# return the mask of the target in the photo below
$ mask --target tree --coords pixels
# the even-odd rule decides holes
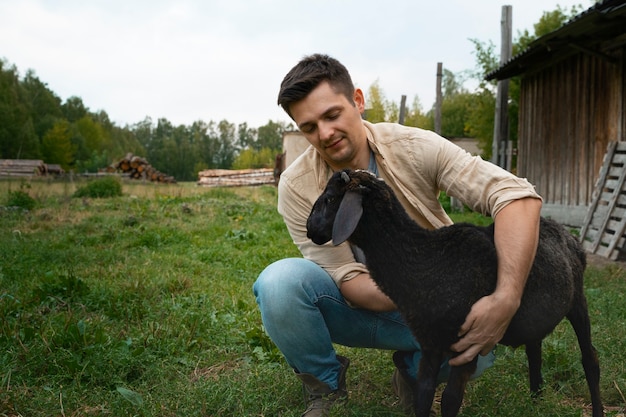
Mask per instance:
[[[153,133],[153,123],[151,117],[147,117],[143,120],[132,125],[131,130],[134,136],[141,146],[145,149],[146,152],[145,156],[147,157],[149,153],[150,149],[152,145]]]
[[[166,148],[166,144],[170,140],[174,128],[170,121],[164,118],[159,118],[156,127],[152,132],[150,140],[149,146],[146,146],[147,153],[146,157],[156,169],[169,174],[168,167],[171,167],[170,162],[171,156]]]
[[[76,96],[69,97],[64,104],[63,102],[62,108],[63,116],[70,122],[74,122],[80,119],[88,114],[89,110],[84,104],[81,98]]]
[[[95,121],[90,115],[86,115],[74,123],[78,135],[82,138],[82,142],[88,153],[95,151],[100,152],[111,149],[110,139],[101,124]]]
[[[434,130],[434,120],[431,111],[430,115],[423,112],[422,106],[419,98],[416,94],[413,99],[412,103],[406,107],[404,125],[409,126],[418,127],[423,129]]]
[[[72,168],[72,164],[74,159],[74,148],[71,142],[71,134],[70,130],[71,126],[67,120],[61,120],[53,125],[53,126],[45,135],[42,142],[42,152],[44,159],[47,163],[60,164],[64,170],[68,171]]]
[[[275,152],[268,148],[263,148],[258,151],[251,148],[248,148],[239,153],[239,154],[235,159],[232,165],[233,169],[262,168],[272,168],[274,164]]]
[[[467,93],[467,90],[463,86],[464,79],[460,75],[453,72],[444,67],[442,75],[442,96],[443,100],[451,98],[459,94]]]
[[[533,25],[534,34],[530,35],[527,29],[519,34],[519,38],[513,49],[514,54],[517,54],[527,48],[532,41],[549,33],[561,27],[569,20],[578,14],[582,11],[582,5],[575,5],[571,7],[569,11],[558,5],[556,10],[543,13],[539,21]]]
[[[53,126],[55,122],[63,118],[61,107],[61,99],[48,88],[46,84],[40,81],[33,70],[28,70],[21,84],[25,91],[25,99],[28,106],[31,119],[32,119],[35,132],[38,138],[43,138],[44,134]]]
[[[444,99],[442,103],[442,112],[441,135],[448,138],[468,137],[468,132],[466,128],[466,122],[474,101],[474,95],[467,92],[458,93]]]
[[[244,122],[238,125],[237,132],[237,137],[236,146],[238,150],[246,149],[254,146],[254,144],[257,138],[257,130],[248,127],[248,124]]]
[[[466,127],[466,122],[469,110],[472,105],[473,95],[466,90],[463,86],[462,74],[456,74],[444,68],[442,82],[442,99],[441,112],[442,116],[441,131],[442,136],[450,138],[467,136]]]
[[[387,102],[386,111],[386,116],[385,120],[388,122],[398,122],[399,120],[399,115],[400,111],[399,106],[395,101],[389,101]]]
[[[163,152],[166,156],[167,164],[162,166],[162,170],[182,181],[188,181],[195,178],[195,174],[193,171],[198,156],[194,152],[190,138],[189,129],[183,125],[179,125],[171,130],[170,136],[166,138],[164,143]]]
[[[39,144],[32,120],[26,92],[19,80],[19,75],[15,66],[10,66],[4,61],[0,59],[0,158],[14,159],[19,158],[37,158],[41,157]]]
[[[375,123],[388,121],[386,108],[387,106],[385,95],[380,86],[378,79],[369,87],[366,102],[366,108],[365,119],[371,123]]]
[[[493,134],[495,114],[495,95],[488,90],[484,89],[474,93],[471,105],[468,110],[465,127],[468,137],[478,138],[478,146],[484,159],[490,160],[492,155],[492,143],[491,139]]]
[[[219,146],[215,158],[217,167],[227,169],[231,167],[236,155],[235,141],[236,142],[235,125],[225,120],[218,122],[219,142],[218,140]]]
[[[218,143],[218,136],[216,131],[216,127],[214,122],[207,123],[199,121],[193,124],[191,130],[194,137],[196,151],[198,155],[198,166],[203,169],[216,168],[216,163],[214,160],[214,156],[217,152],[219,146]]]
[[[279,150],[282,149],[282,140],[283,132],[289,130],[293,130],[292,124],[286,124],[283,122],[275,122],[270,120],[268,123],[258,128],[257,133],[257,139],[253,147],[254,149],[259,150],[263,148],[267,148],[275,150]]]
[[[187,181],[195,178],[194,168],[197,162],[201,158],[193,145],[191,129],[183,125],[175,126],[165,118],[160,118],[155,129],[150,129],[150,138],[146,147],[148,161],[158,170],[173,176],[180,181]]]
[[[105,147],[106,152],[112,160],[118,160],[128,153],[132,153],[138,155],[146,155],[145,149],[141,144],[139,140],[131,128],[127,126],[123,127],[118,126],[111,122],[108,115],[105,111],[102,110],[97,113],[91,115],[92,119],[102,127],[106,138]]]

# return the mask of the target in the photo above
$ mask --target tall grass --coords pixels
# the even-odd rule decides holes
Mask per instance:
[[[0,416],[299,416],[303,408],[301,387],[264,332],[250,287],[258,274],[270,261],[298,255],[275,208],[275,187],[208,189],[189,184],[170,185],[123,183],[123,196],[103,199],[72,197],[83,182],[28,182],[0,181],[0,221]],[[497,415],[581,416],[589,401],[575,338],[566,321],[544,343],[544,371],[547,387],[541,400],[529,399],[524,351],[498,348],[499,361],[482,378],[469,384],[463,416]],[[626,272],[617,265],[588,268],[587,285],[594,339],[601,358],[603,396],[611,417],[624,414],[626,385]],[[335,416],[402,416],[389,382],[392,369],[391,352],[336,347],[353,361],[347,377],[351,401],[334,411]],[[18,190],[29,194],[38,203],[31,210],[6,208],[6,197]],[[471,215],[462,214],[455,220],[467,220]]]

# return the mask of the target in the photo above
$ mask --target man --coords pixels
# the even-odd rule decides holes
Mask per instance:
[[[499,258],[497,287],[494,293],[476,302],[460,330],[461,339],[450,348],[458,354],[442,370],[440,378],[444,377],[449,366],[462,365],[480,354],[475,378],[493,363],[492,350],[503,335],[518,307],[537,246],[541,200],[529,183],[478,157],[474,157],[432,132],[390,123],[371,124],[361,119],[366,104],[362,90],[355,89],[348,71],[340,62],[326,55],[315,54],[304,58],[284,77],[277,100],[312,145],[282,173],[279,185],[278,208],[294,241],[305,258],[279,260],[266,268],[254,284],[254,291],[266,330],[303,384],[308,400],[305,417],[328,416],[331,404],[347,396],[345,377],[350,360],[335,354],[333,343],[349,346],[397,350],[392,357],[396,366],[392,382],[404,408],[410,411],[420,348],[392,302],[374,283],[358,250],[347,243],[334,247],[330,244],[318,246],[306,237],[306,221],[313,204],[334,172],[345,168],[370,170],[389,184],[411,217],[423,227],[438,228],[452,223],[437,200],[440,189],[476,210],[494,217],[496,250]]]

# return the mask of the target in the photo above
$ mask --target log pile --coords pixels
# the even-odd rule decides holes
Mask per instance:
[[[47,171],[46,164],[41,160],[4,159],[0,159],[0,176],[7,177],[26,177],[46,175]]]
[[[233,170],[219,169],[203,170],[198,173],[199,179],[197,183],[199,185],[209,187],[220,187],[247,186],[269,184],[275,184],[274,168],[262,168],[260,169],[251,169]]]
[[[63,168],[62,168],[60,164],[45,164],[46,168],[46,171],[47,175],[60,176],[65,174],[65,172]]]
[[[124,158],[108,167],[106,171],[111,173],[114,172],[120,172],[132,179],[138,179],[164,183],[176,183],[176,180],[172,177],[160,172],[150,165],[146,159],[132,154],[133,153],[128,153]]]

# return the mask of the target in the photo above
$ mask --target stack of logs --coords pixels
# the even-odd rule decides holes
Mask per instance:
[[[247,169],[233,170],[219,169],[203,170],[198,173],[199,179],[196,184],[207,187],[222,187],[245,186],[249,186],[267,184],[275,184],[277,179],[275,177],[274,169],[270,168],[263,168],[259,169]]]
[[[0,159],[0,176],[19,177],[25,177],[45,175],[46,173],[46,166],[42,160],[20,160]]]
[[[107,168],[107,172],[121,172],[133,179],[137,179],[148,180],[153,182],[170,183],[176,183],[174,177],[163,174],[150,165],[146,159],[132,154],[133,153],[128,153],[123,159]]]
[[[4,159],[0,159],[0,177],[21,177],[44,176],[62,176],[65,172],[59,164],[47,164],[40,160]]]

